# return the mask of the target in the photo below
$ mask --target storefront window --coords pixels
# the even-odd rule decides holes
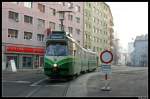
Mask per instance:
[[[34,67],[37,68],[39,67],[39,56],[37,54],[35,57],[34,63]]]
[[[16,56],[6,56],[6,61],[7,59],[6,64],[6,68],[8,68],[10,60],[14,60],[15,62],[16,68],[19,69],[18,62],[18,57]]]
[[[26,69],[31,68],[29,69],[33,68],[33,66],[32,57],[27,56],[23,56],[23,68],[28,68]]]

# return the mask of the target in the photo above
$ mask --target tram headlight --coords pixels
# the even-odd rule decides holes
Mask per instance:
[[[57,64],[53,64],[54,67],[57,67]]]

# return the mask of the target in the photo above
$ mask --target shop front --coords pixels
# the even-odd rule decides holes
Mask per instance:
[[[18,69],[35,69],[43,66],[44,60],[43,61],[44,53],[44,48],[26,47],[10,46],[6,46],[5,52],[6,62],[6,69],[7,69],[9,61],[13,59],[15,62],[17,70]]]

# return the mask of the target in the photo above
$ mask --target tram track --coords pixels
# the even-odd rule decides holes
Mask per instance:
[[[67,93],[72,81],[64,81],[66,82],[59,80],[61,81],[57,80],[59,81],[55,81],[51,80],[53,81],[48,81],[48,79],[42,79],[30,85],[30,87],[31,87],[35,88],[27,94],[26,97],[34,97],[38,96],[42,97],[40,96],[45,97],[45,96],[48,97],[52,97],[57,96],[55,97],[62,96],[64,97],[67,96]]]
[[[67,83],[69,84],[67,84],[63,94],[63,96],[67,96],[67,92],[71,84],[71,82],[71,81]]]

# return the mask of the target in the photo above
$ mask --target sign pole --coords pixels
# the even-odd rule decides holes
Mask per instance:
[[[100,55],[100,58],[103,64],[102,63],[101,69],[102,67],[102,72],[106,74],[104,75],[105,77],[105,86],[100,89],[103,91],[110,91],[111,90],[109,86],[110,83],[108,79],[108,74],[111,74],[111,65],[108,63],[111,63],[112,59],[113,61],[113,56],[111,52],[107,50],[103,51]]]

